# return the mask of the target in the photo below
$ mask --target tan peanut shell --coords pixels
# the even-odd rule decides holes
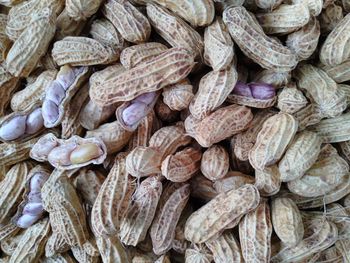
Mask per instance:
[[[14,111],[21,111],[25,110],[30,107],[34,104],[38,103],[44,96],[45,92],[45,88],[50,82],[54,80],[57,73],[57,70],[47,70],[40,74],[32,84],[26,86],[24,89],[17,92],[12,96],[11,101],[11,109]]]
[[[186,132],[191,136],[203,147],[209,147],[214,144],[231,136],[238,133],[247,128],[249,124],[253,118],[253,115],[250,109],[244,106],[231,105],[226,107],[221,108],[212,113],[200,121],[196,119],[191,115],[185,119],[185,124]]]
[[[192,214],[187,221],[185,227],[185,236],[187,240],[196,243],[202,243],[208,240],[221,231],[236,218],[241,216],[255,209],[260,201],[260,197],[257,189],[252,185],[246,185],[236,189],[223,193],[222,193],[213,199],[208,203]]]
[[[229,33],[225,25],[220,17],[217,17],[215,21],[209,26],[205,29],[204,38],[204,61],[216,71],[224,69],[228,67],[233,62],[235,55],[234,45]]]
[[[83,128],[79,121],[78,120],[81,109],[84,105],[88,99],[88,86],[87,84],[82,87],[78,91],[70,101],[70,102],[66,107],[61,123],[62,128],[61,135],[62,139],[67,139],[72,136],[75,135],[81,136],[83,133]]]
[[[137,43],[146,42],[150,36],[151,28],[150,24],[147,18],[135,7],[127,0],[107,0],[102,9],[103,14],[109,19],[119,32],[125,40],[133,43]]]
[[[145,179],[136,190],[133,196],[133,203],[129,207],[126,212],[126,216],[122,220],[119,233],[121,240],[124,244],[129,245],[136,246],[137,244],[145,239],[149,227],[150,227],[155,214],[157,205],[162,191],[162,185],[160,181],[155,177],[150,177]]]
[[[237,189],[246,184],[254,184],[255,180],[254,176],[244,174],[240,172],[234,171],[229,171],[225,176],[224,178],[219,179],[215,181],[213,185],[215,189],[218,193],[221,193],[229,191],[235,189]]]
[[[11,256],[9,262],[13,263],[20,262],[36,262],[40,258],[44,251],[45,244],[48,238],[50,229],[50,224],[48,218],[44,218],[37,223],[26,230],[23,236],[19,242],[18,245]]]
[[[291,72],[280,72],[273,70],[268,70],[266,69],[261,71],[256,74],[253,80],[253,82],[270,84],[276,88],[280,88],[283,86],[288,84],[291,80]]]
[[[242,161],[247,161],[249,158],[249,152],[253,147],[256,141],[257,136],[261,129],[263,124],[267,119],[275,114],[275,112],[268,110],[262,110],[257,112],[254,116],[252,121],[247,129],[233,136],[231,140],[233,147],[234,152],[237,158]]]
[[[334,3],[332,3],[323,10],[319,17],[320,25],[322,34],[329,34],[344,17],[343,11],[342,7]]]
[[[152,131],[153,132],[159,128],[158,125],[159,125],[157,117],[155,115],[154,111],[151,111],[141,122],[137,129],[133,134],[130,140],[129,141],[128,147],[131,149],[137,148],[135,147],[140,146],[147,146],[149,140],[152,135]]]
[[[97,237],[96,239],[98,248],[103,262],[109,263],[118,262],[123,262],[127,263],[131,262],[127,253],[127,252],[117,236],[110,236],[108,237]]]
[[[89,205],[91,207],[93,206],[95,202],[100,190],[103,183],[106,178],[105,177],[101,172],[97,170],[92,170],[87,168],[83,168],[81,169],[80,169],[74,181],[74,185],[82,197],[83,201],[85,205]]]
[[[30,152],[30,157],[40,162],[47,161],[49,156],[50,152],[56,148],[61,147],[62,151],[60,154],[63,156],[51,156],[58,158],[54,160],[55,162],[49,160],[51,165],[58,169],[69,170],[82,167],[91,164],[101,164],[105,159],[107,154],[107,150],[105,145],[101,139],[93,137],[91,138],[82,138],[75,135],[67,140],[59,139],[52,133],[49,133],[44,136],[42,136],[32,148]],[[100,149],[99,154],[92,159],[88,158],[86,161],[85,157],[90,157],[89,152],[82,154],[82,162],[73,162],[71,154],[74,150],[81,146],[88,145],[92,144]],[[67,150],[73,149],[73,151],[67,153],[70,160],[70,164],[64,164],[66,163],[59,158],[65,158],[64,147],[68,147]]]
[[[6,33],[11,40],[15,41],[20,35],[28,26],[34,13],[41,12],[44,8],[48,8],[58,15],[64,7],[64,1],[58,0],[32,0],[30,1],[24,1],[12,7],[9,11],[8,17],[8,21],[6,27]]]
[[[62,234],[58,233],[59,232],[54,232],[49,237],[45,246],[45,256],[47,257],[51,257],[56,254],[60,253],[64,253],[68,251],[70,249],[70,245],[66,242]]]
[[[144,43],[128,47],[127,47],[121,52],[120,57],[120,62],[126,69],[130,69],[142,63],[146,63],[162,53],[168,49],[166,46],[160,43],[156,42],[147,42],[149,43]]]
[[[66,5],[67,12],[69,16],[76,20],[85,20],[91,16],[95,13],[96,13],[99,8],[100,4],[104,1],[100,0],[66,0],[65,7]]]
[[[5,112],[11,100],[11,97],[16,89],[18,88],[19,82],[19,78],[15,77],[14,77],[9,73],[7,71],[3,63],[1,64],[0,65],[0,95],[2,99],[0,101],[0,115],[1,117],[5,115]]]
[[[156,91],[167,85],[175,83],[185,78],[190,72],[194,64],[193,56],[184,48],[172,48],[161,54],[146,64],[139,65],[116,76],[101,84],[90,88],[90,97],[92,101],[101,106],[105,106],[122,101],[129,101],[144,93]]]
[[[311,18],[310,21],[299,30],[295,32],[288,35],[286,42],[286,46],[297,54],[299,60],[305,60],[309,58],[314,52],[316,50],[320,35],[320,24],[316,18]]]
[[[334,66],[338,65],[342,63],[350,58],[349,50],[349,46],[350,28],[350,15],[348,14],[336,25],[330,34],[329,34],[324,42],[322,47],[320,51],[320,61],[324,64],[330,66]]]
[[[271,252],[271,244],[272,226],[270,214],[270,208],[266,199],[262,199],[259,204],[255,210],[250,212],[244,216],[239,225],[239,234],[242,251],[242,255],[245,262],[270,262]],[[253,245],[254,249],[251,249]]]
[[[107,46],[110,46],[115,49],[121,49],[123,48],[125,44],[124,40],[117,30],[116,29],[111,22],[106,19],[98,19],[100,20],[96,20],[92,23],[90,33],[93,38],[103,44]]]
[[[39,60],[46,52],[49,44],[54,35],[55,29],[55,14],[49,8],[45,8],[40,12],[34,15],[33,16],[27,28],[21,33],[12,46],[7,55],[6,60],[6,67],[9,72],[15,76],[22,76],[27,77],[35,67]]]
[[[3,225],[9,221],[11,217],[15,213],[17,209],[17,205],[21,202],[22,195],[25,189],[25,186],[27,181],[27,177],[32,166],[31,162],[20,162],[11,167],[11,168],[6,174],[5,178],[0,182],[0,188],[2,192],[0,200],[0,210],[2,211],[0,217],[0,223]]]
[[[260,8],[263,9],[272,10],[279,6],[283,1],[281,0],[255,0],[255,4]]]
[[[285,154],[279,163],[278,168],[281,174],[281,180],[284,182],[288,182],[302,177],[307,170],[315,163],[321,150],[322,140],[316,133],[308,131],[303,131],[296,136],[288,148]]]
[[[300,212],[298,208],[292,199],[279,197],[272,200],[271,205],[271,213],[273,228],[275,232],[284,245],[289,247],[293,247],[297,245],[302,239],[304,235],[304,228]]]
[[[268,108],[272,107],[275,103],[277,99],[277,97],[275,96],[269,99],[260,99],[243,96],[232,93],[228,95],[227,100],[228,102],[233,103],[240,105],[246,106],[254,108],[262,108],[260,109]]]
[[[200,173],[193,177],[190,181],[192,191],[191,192],[191,196],[199,198],[208,202],[218,195],[218,191],[216,191],[213,185],[213,182],[207,179],[201,174]]]
[[[186,248],[185,257],[185,263],[208,263],[212,262],[213,257],[212,256],[209,249],[204,245],[200,244],[194,244],[194,245],[187,249]]]
[[[324,117],[324,115],[319,106],[313,103],[312,103],[298,111],[293,114],[294,118],[298,121],[298,131],[302,131],[309,126],[312,125],[319,123]]]
[[[118,232],[121,219],[126,210],[131,202],[131,196],[135,188],[135,184],[134,184],[126,171],[125,164],[126,153],[122,153],[117,156],[107,177],[103,183],[93,206],[91,213],[91,222],[92,228],[95,234],[101,236],[107,236],[116,235]]]
[[[177,15],[181,17],[190,24],[194,27],[208,26],[213,20],[214,18],[214,5],[212,1],[208,0],[188,1],[190,0],[181,1],[181,2],[174,0],[152,0],[150,1],[165,7]]]
[[[346,81],[350,80],[350,59],[338,65],[334,66],[328,66],[322,65],[321,67],[332,79],[338,83],[346,82]]]
[[[254,184],[258,189],[260,193],[261,196],[270,196],[274,195],[278,193],[280,189],[282,181],[281,180],[281,175],[276,164],[271,166],[267,167],[263,170],[262,171],[258,170],[255,171],[255,184]]]
[[[87,66],[99,64],[107,64],[115,61],[119,59],[121,49],[115,49],[109,46],[104,45],[94,39],[86,37],[76,36],[68,36],[60,40],[55,42],[52,51],[52,56],[55,62],[59,65],[63,65],[68,64],[72,66]]]
[[[257,136],[256,142],[249,154],[249,160],[251,165],[257,170],[263,170],[267,166],[271,165],[279,161],[285,151],[292,140],[294,136],[297,131],[298,123],[292,115],[285,113],[280,113],[268,118],[264,123],[260,131]]]
[[[292,4],[303,4],[308,7],[309,11],[311,16],[313,16],[317,17],[321,12],[324,4],[327,0],[326,1],[318,0],[292,0]]]
[[[180,218],[182,212],[186,205],[190,195],[190,184],[169,184],[164,190],[160,199],[158,210],[155,216],[154,220],[150,229],[150,235],[152,240],[153,248],[154,253],[158,255],[164,254],[164,253],[172,248],[172,242],[174,238],[175,234],[175,229],[178,222]]]
[[[151,147],[138,146],[129,153],[126,159],[126,168],[128,173],[137,178],[159,173],[161,172],[162,154],[158,149]]]
[[[155,29],[158,34],[163,38],[173,47],[183,47],[189,50],[193,54],[197,57],[202,55],[204,44],[201,35],[197,32],[190,26],[180,18],[174,15],[162,7],[154,4],[147,4],[147,14],[151,24]]]
[[[297,194],[301,196],[309,197],[313,197],[320,196],[326,194],[334,189],[341,183],[343,178],[349,173],[349,166],[347,162],[337,154],[336,149],[327,143],[321,150],[320,154],[316,162],[305,173],[300,179],[296,179],[292,181],[288,182],[288,189],[292,192]]]
[[[308,103],[308,101],[302,92],[298,89],[297,88],[295,83],[291,83],[283,88],[281,92],[278,94],[278,98],[277,107],[282,111],[287,113],[292,114],[300,110],[305,107]]]
[[[186,110],[194,96],[193,91],[193,87],[188,80],[184,79],[184,80],[172,85],[163,88],[162,97],[163,95],[163,101],[171,110],[176,111]]]
[[[47,134],[43,134],[42,136],[35,137],[27,141],[23,142],[19,142],[8,144],[10,143],[1,143],[0,146],[0,166],[7,166],[15,164],[24,160],[29,159],[30,151],[40,138],[45,136]]]
[[[6,31],[7,15],[3,14],[1,14],[0,19],[0,60],[1,62],[5,60],[6,56],[6,54],[11,44],[11,42],[7,35],[6,36]]]
[[[223,178],[227,173],[229,169],[229,156],[225,148],[219,145],[212,145],[214,146],[209,147],[203,154],[200,168],[203,175],[210,180],[214,181]]]
[[[200,150],[192,147],[188,147],[178,152],[173,155],[169,155],[162,161],[161,170],[163,176],[169,180],[173,182],[185,182],[191,178],[196,173],[199,171],[202,154]]]
[[[221,106],[233,89],[237,81],[237,72],[235,67],[230,65],[227,69],[225,69],[218,71],[212,71],[202,77],[198,88],[198,92],[196,93],[189,106],[189,110],[193,117],[197,119],[202,119],[204,118]]]
[[[41,191],[44,209],[49,212],[50,223],[52,228],[53,233],[56,233],[62,236],[64,241],[71,246],[76,246],[74,245],[82,246],[87,241],[88,237],[87,223],[82,205],[75,189],[68,179],[68,173],[64,171],[55,169],[48,180],[44,185]]]
[[[179,147],[188,145],[192,140],[190,136],[186,133],[184,126],[182,122],[179,122],[174,125],[162,127],[154,133],[151,137],[149,141],[149,146],[157,149],[161,154],[163,160],[167,156],[175,153]]]
[[[66,37],[69,36],[76,36],[80,34],[84,28],[86,24],[87,20],[76,20],[68,14],[67,8],[64,8],[57,18],[56,24],[57,26],[55,38],[57,40],[61,40]]]
[[[300,260],[306,259],[311,255],[327,248],[334,244],[338,235],[338,231],[335,224],[327,220],[313,219],[306,227],[306,234],[305,238],[294,247],[286,247],[281,250],[278,254],[271,258],[271,262],[275,263],[278,262],[294,262]]]
[[[322,113],[325,117],[334,117],[340,115],[340,113],[344,111],[346,107],[346,98],[344,94],[337,88],[336,82],[329,77],[322,69],[315,67],[309,64],[306,64],[300,67],[299,67],[295,75],[297,82],[298,87],[305,91],[308,98],[319,106]]]
[[[256,16],[261,26],[267,34],[287,34],[292,32],[302,27],[307,24],[310,18],[309,8],[304,4],[296,4],[292,5],[282,4],[275,9],[270,12],[266,13],[258,13]]]
[[[226,231],[218,237],[208,241],[205,243],[206,245],[212,253],[213,255],[214,262],[221,263],[239,263],[243,262],[241,251],[240,247],[234,235],[231,231]]]
[[[99,138],[103,141],[106,146],[108,154],[112,154],[122,149],[128,142],[132,135],[132,132],[129,131],[124,129],[118,121],[114,121],[112,122],[103,124],[97,128],[86,132],[86,138]]]
[[[350,139],[350,134],[348,128],[348,122],[350,119],[350,113],[345,113],[337,117],[326,119],[319,121],[319,123],[314,125],[309,128],[312,131],[317,133],[322,139],[324,143],[332,143],[346,141]]]
[[[261,27],[244,7],[230,7],[225,10],[223,14],[223,20],[227,27],[234,41],[240,48],[242,52],[265,69],[271,69],[282,72],[294,69],[297,63],[297,58],[295,54],[290,51],[290,50],[266,35]],[[269,56],[267,52],[273,52],[275,56]]]

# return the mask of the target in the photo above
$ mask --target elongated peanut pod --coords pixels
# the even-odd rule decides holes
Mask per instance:
[[[42,110],[43,109],[39,108],[35,110],[27,116],[26,123],[25,133],[28,134],[34,134],[40,130],[43,127],[44,123],[43,123],[44,121],[42,115]]]
[[[0,137],[4,140],[8,141],[17,139],[25,133],[26,123],[26,116],[17,116],[12,119],[0,127]]]
[[[71,152],[70,156],[70,160],[71,164],[78,164],[87,162],[93,159],[97,158],[103,154],[103,152],[100,147],[93,143],[87,143],[89,144],[84,144],[77,147]]]
[[[71,144],[67,144],[59,146],[55,148],[49,153],[47,158],[50,163],[54,166],[59,165],[68,165],[72,164],[70,158],[71,153],[72,153],[77,146],[75,143],[69,143]]]
[[[66,90],[74,83],[76,76],[83,72],[85,67],[71,67],[64,65],[66,66],[62,66],[56,78],[57,82],[59,82],[62,87]]]

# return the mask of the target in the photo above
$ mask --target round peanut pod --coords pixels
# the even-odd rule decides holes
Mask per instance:
[[[203,154],[201,162],[201,171],[206,178],[213,181],[223,178],[227,173],[229,169],[229,156],[225,148],[219,145],[214,145],[210,147],[203,153]]]

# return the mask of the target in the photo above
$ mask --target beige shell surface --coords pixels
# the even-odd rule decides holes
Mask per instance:
[[[250,13],[243,7],[230,7],[225,10],[223,14],[223,20],[227,27],[234,41],[247,56],[264,68],[282,72],[294,69],[297,64],[297,58],[295,54],[287,48],[266,35],[261,27],[254,19]],[[273,56],[268,56],[273,53],[276,54]],[[267,53],[270,49],[271,53]]]
[[[107,0],[102,9],[103,14],[109,19],[125,40],[133,43],[137,43],[146,42],[150,35],[151,31],[151,27],[149,22],[147,18],[134,6],[128,1],[124,0]]]
[[[324,43],[320,51],[320,60],[324,65],[334,66],[338,65],[342,63],[350,58],[349,48],[350,42],[348,41],[350,36],[350,15],[348,14],[339,22],[328,36]]]
[[[255,209],[260,201],[260,197],[257,189],[252,185],[246,185],[236,189],[235,189],[219,195],[191,215],[187,221],[185,227],[185,236],[187,240],[196,243],[202,243],[208,240],[225,228],[225,226],[232,222],[232,220],[249,212]]]
[[[95,13],[96,13],[100,6],[103,1],[101,0],[66,0],[65,7],[66,5],[67,12],[69,16],[76,20],[85,20],[91,16]]]
[[[7,55],[6,60],[6,67],[9,72],[15,76],[22,76],[27,77],[33,70],[40,59],[46,52],[50,42],[54,35],[56,27],[55,22],[55,14],[48,7],[33,16],[27,28],[21,33],[12,46]]]
[[[285,151],[292,140],[297,131],[298,125],[297,121],[292,115],[280,112],[266,120],[257,136],[256,142],[249,154],[249,159],[250,163],[255,169],[259,170],[263,170],[267,166],[271,165],[279,161]]]

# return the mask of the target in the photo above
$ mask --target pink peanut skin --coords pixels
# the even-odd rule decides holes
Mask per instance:
[[[38,108],[28,115],[26,121],[26,126],[25,133],[28,134],[34,134],[40,130],[43,126],[44,125],[44,121],[42,115],[42,109],[40,108]]]
[[[127,125],[131,127],[138,124],[151,110],[154,103],[157,98],[157,93],[155,92],[151,92],[140,95],[133,100],[132,100],[130,105],[123,110],[122,115],[123,122]]]
[[[263,100],[267,100],[273,98],[276,94],[275,90],[273,86],[265,83],[252,83],[246,84],[242,82],[238,81],[235,86],[233,93],[237,95]]]
[[[10,120],[6,123],[1,126],[0,131],[0,137],[4,140],[8,141],[17,139],[25,133],[26,125],[26,116],[17,116]]]
[[[29,185],[30,191],[27,197],[27,203],[23,208],[22,215],[18,219],[16,223],[18,227],[23,228],[28,228],[39,220],[44,212],[42,204],[41,193],[41,189],[44,184],[50,176],[46,173],[37,172],[31,177]]]
[[[62,67],[61,70],[54,81],[49,84],[46,90],[46,95],[43,104],[42,113],[45,123],[55,123],[59,117],[59,107],[66,95],[67,90],[74,82],[76,78],[84,69],[84,67],[73,68],[67,67]]]

